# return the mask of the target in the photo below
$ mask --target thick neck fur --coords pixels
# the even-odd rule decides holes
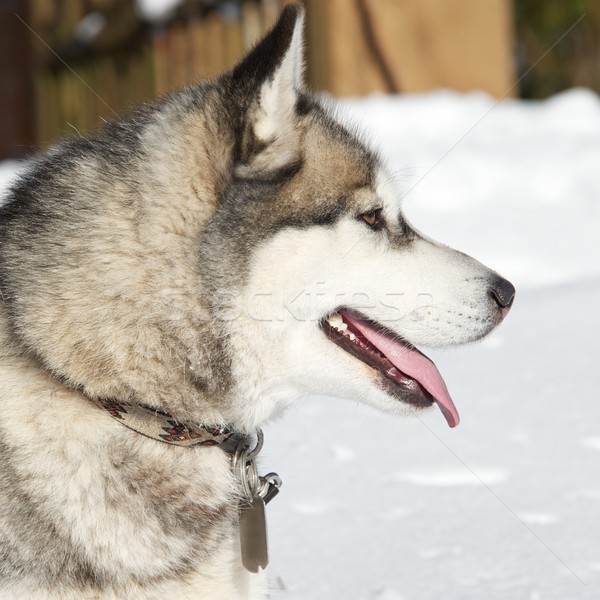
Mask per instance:
[[[26,357],[9,342],[6,313],[0,309],[0,524],[0,600],[91,600],[158,599],[175,595],[181,599],[196,600],[201,592],[211,598],[263,598],[264,578],[251,577],[241,567],[236,535],[238,494],[227,457],[219,448],[190,449],[164,445],[128,430],[103,413],[77,391],[71,390],[49,375],[35,359]]]
[[[191,600],[198,597],[251,599],[265,597],[264,577],[250,576],[241,566],[237,536],[239,488],[232,475],[228,457],[218,448],[191,449],[167,446],[126,429],[97,409],[87,397],[107,397],[137,401],[163,408],[180,418],[216,424],[227,420],[222,409],[232,389],[221,327],[203,301],[203,272],[198,250],[202,232],[214,213],[217,197],[231,167],[225,129],[219,129],[202,114],[219,107],[202,97],[202,111],[196,111],[197,92],[186,92],[171,100],[180,110],[165,105],[134,132],[140,137],[139,151],[127,157],[126,169],[98,151],[81,160],[77,151],[48,155],[15,191],[15,205],[5,208],[0,256],[3,303],[0,307],[0,503],[0,600],[158,599],[173,595]],[[25,232],[25,214],[41,215],[36,226]],[[68,169],[73,187],[60,184],[60,169]],[[42,175],[57,179],[43,186]],[[44,248],[44,252],[27,252],[25,247]]]
[[[76,148],[66,156],[52,153],[32,173],[35,178],[43,169],[57,181],[35,188],[26,176],[23,188],[17,187],[15,204],[5,224],[1,254],[2,286],[11,326],[24,351],[33,353],[50,372],[90,396],[144,402],[176,414],[179,418],[218,424],[224,420],[216,405],[229,391],[227,358],[222,350],[221,328],[203,301],[202,269],[198,258],[200,235],[215,209],[217,196],[231,168],[232,142],[227,144],[228,129],[218,128],[210,118],[210,110],[221,110],[218,102],[211,103],[210,88],[205,98],[190,90],[165,103],[140,126],[128,122],[129,130],[104,132],[108,136],[135,136],[139,139],[138,153],[127,156],[128,166],[115,165],[112,158],[92,151],[81,161]],[[19,218],[33,211],[43,214],[44,223],[34,231],[24,231]],[[80,181],[75,189],[61,184],[60,169],[70,170],[68,181]],[[26,244],[44,250],[38,253],[23,251]]]

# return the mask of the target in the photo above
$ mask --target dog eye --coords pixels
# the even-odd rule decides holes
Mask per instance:
[[[376,229],[380,228],[383,224],[383,219],[382,215],[383,209],[379,208],[359,215],[359,216],[370,228]]]

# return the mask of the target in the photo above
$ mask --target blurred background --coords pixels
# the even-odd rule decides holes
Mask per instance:
[[[212,77],[234,64],[275,20],[286,0],[1,0],[0,13],[0,159],[22,157],[64,135],[75,135],[95,128],[105,119],[134,103],[150,99],[190,82]],[[337,96],[362,96],[373,92],[408,93],[444,88],[460,91],[482,90],[498,98],[508,96],[543,98],[576,85],[600,89],[600,2],[588,0],[305,0],[308,16],[308,79],[312,89],[325,90]]]
[[[313,397],[291,408],[281,421],[267,426],[263,464],[280,472],[286,483],[278,500],[269,505],[272,599],[293,600],[596,600],[600,597],[600,310],[600,0],[307,0],[307,77],[311,87],[339,97],[342,110],[370,134],[399,184],[408,220],[431,237],[467,252],[510,279],[517,287],[516,303],[505,323],[489,337],[472,347],[427,351],[442,372],[463,419],[459,428],[449,430],[439,412],[401,420],[340,399]],[[128,106],[225,71],[272,25],[284,4],[283,0],[0,0],[0,160],[0,192],[0,198],[28,161],[18,161],[64,135],[83,135]]]
[[[429,236],[469,253],[510,279],[517,287],[517,299],[509,317],[494,334],[471,348],[426,351],[441,369],[463,418],[460,428],[450,431],[438,412],[403,421],[336,398],[312,397],[291,408],[281,421],[265,427],[264,465],[277,470],[286,482],[279,500],[269,505],[272,599],[293,600],[595,600],[600,598],[600,371],[600,234],[600,0],[306,0],[308,85],[340,98],[341,109],[369,132],[400,186],[407,217]],[[284,0],[0,0],[0,204],[10,183],[29,162],[19,160],[63,137],[90,132],[131,104],[149,100],[185,84],[211,78],[234,64],[276,20]]]

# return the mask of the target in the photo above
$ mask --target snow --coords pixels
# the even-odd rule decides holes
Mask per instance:
[[[138,14],[146,21],[155,23],[159,23],[167,21],[172,17],[176,10],[183,2],[183,0],[136,0],[136,6]]]
[[[344,108],[378,146],[404,191],[406,212],[414,224],[431,236],[471,254],[512,280],[518,289],[515,306],[504,324],[490,338],[469,347],[427,353],[436,360],[463,418],[457,430],[449,430],[438,410],[409,421],[394,419],[348,401],[311,397],[265,430],[266,444],[261,464],[282,474],[285,487],[268,509],[274,598],[300,600],[482,600],[589,600],[600,598],[600,388],[600,314],[600,98],[581,88],[538,103],[510,100],[499,103],[480,93],[461,95],[447,91],[395,98],[379,96],[343,102]]]
[[[100,12],[94,11],[86,14],[76,26],[75,35],[76,39],[85,44],[91,44],[95,39],[106,26],[106,17]]]
[[[583,445],[584,445],[590,448],[600,451],[600,438],[587,438],[582,441]]]
[[[0,162],[0,204],[1,204],[8,188],[14,182],[18,175],[26,166],[26,161],[8,160],[6,161]]]
[[[461,412],[461,426],[451,431],[437,409],[412,419],[395,419],[348,401],[323,397],[307,398],[265,430],[266,442],[261,458],[262,471],[277,470],[285,482],[281,493],[268,507],[271,565],[269,569],[275,600],[589,600],[600,598],[600,341],[600,98],[580,88],[536,104],[510,100],[499,103],[480,93],[461,95],[446,91],[397,98],[378,96],[342,103],[380,146],[392,172],[404,189],[406,212],[415,225],[430,236],[468,252],[512,280],[518,289],[515,306],[504,324],[486,341],[459,349],[431,352]],[[0,187],[6,184],[16,165],[0,164]]]
[[[428,472],[419,472],[397,473],[393,475],[393,480],[408,483],[419,486],[448,487],[461,486],[479,486],[483,482],[488,485],[503,483],[507,479],[507,475],[503,470],[496,469],[476,468],[476,473],[466,469],[456,469],[436,470]]]

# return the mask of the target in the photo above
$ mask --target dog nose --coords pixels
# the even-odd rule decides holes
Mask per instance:
[[[491,289],[490,291],[491,295],[501,309],[509,309],[513,302],[515,294],[515,288],[509,281],[498,276],[492,283]]]

